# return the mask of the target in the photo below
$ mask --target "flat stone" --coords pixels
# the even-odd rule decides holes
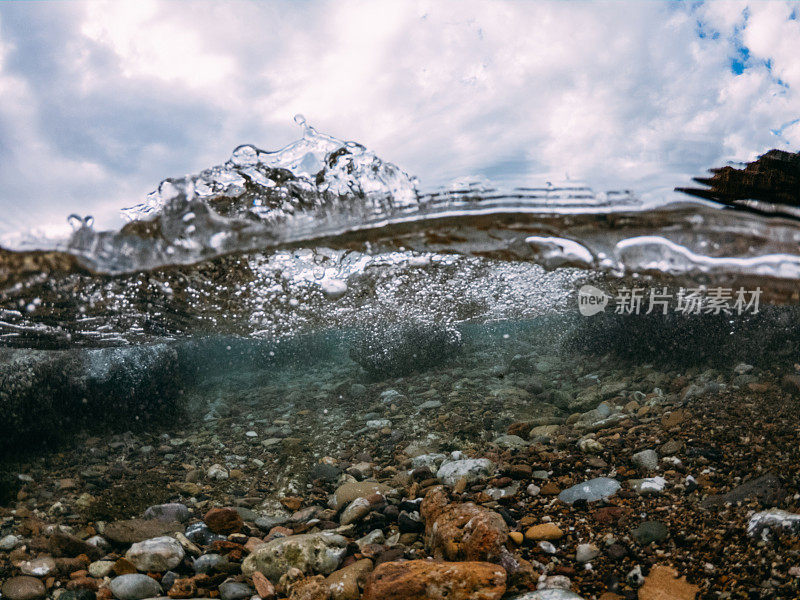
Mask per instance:
[[[594,502],[607,499],[617,493],[621,487],[619,482],[610,478],[601,477],[593,479],[583,483],[577,484],[559,493],[559,500],[568,504],[572,504],[576,501],[581,500],[585,500],[588,502]]]
[[[653,471],[658,469],[659,460],[658,455],[655,450],[647,449],[633,454],[631,458],[632,463],[644,471]]]
[[[366,600],[499,600],[506,591],[506,573],[502,567],[486,562],[440,562],[425,560],[411,560],[400,562],[385,562],[378,566],[369,577],[362,598]]]
[[[633,538],[640,544],[645,546],[651,543],[663,541],[669,536],[669,532],[667,528],[663,523],[656,521],[646,521],[632,531]]]
[[[163,572],[173,569],[178,566],[184,557],[184,550],[180,543],[174,538],[163,536],[132,544],[125,557],[134,564],[139,571],[146,572]]]
[[[121,544],[131,544],[177,532],[184,533],[184,528],[180,523],[174,522],[166,522],[155,519],[131,519],[109,523],[103,532],[104,536],[113,542]]]
[[[330,591],[331,596],[331,600],[358,600],[361,596],[359,581],[364,581],[367,576],[373,569],[373,564],[371,560],[367,559],[363,559],[353,563],[346,567],[336,571],[327,577],[325,583]]]
[[[11,600],[38,600],[46,596],[46,592],[44,584],[38,579],[34,577],[24,576],[17,576],[6,580],[1,589],[2,597]]]
[[[56,561],[51,557],[46,556],[35,558],[22,562],[19,567],[22,574],[38,577],[45,577],[53,573],[56,569]]]
[[[159,596],[163,593],[160,584],[155,580],[143,574],[129,574],[122,575],[111,580],[109,587],[114,597],[120,600],[142,600],[146,598],[154,598]]]
[[[436,475],[440,482],[451,487],[456,485],[461,479],[465,479],[468,483],[476,480],[485,478],[493,474],[494,470],[494,464],[489,459],[481,458],[479,459],[466,459],[453,461],[442,464]]]
[[[584,600],[584,598],[568,590],[560,589],[547,589],[543,590],[538,590],[509,598],[508,600]]]
[[[764,507],[773,507],[781,503],[787,494],[780,480],[775,474],[768,473],[762,476],[752,479],[738,486],[725,494],[713,495],[706,498],[701,502],[700,507],[707,509],[728,504],[735,504],[740,502],[757,501]]]
[[[525,539],[536,541],[546,540],[548,541],[561,539],[564,535],[562,530],[558,526],[553,523],[543,523],[530,527],[525,533]]]
[[[186,505],[179,503],[167,503],[149,507],[144,513],[144,518],[148,520],[152,519],[169,522],[175,522],[182,523],[188,520],[190,515],[189,509]]]
[[[338,487],[334,493],[331,502],[331,507],[336,510],[339,510],[358,498],[365,498],[377,494],[385,496],[395,492],[392,488],[384,484],[373,481],[364,481],[360,482],[348,482]]]
[[[760,512],[753,515],[748,522],[747,531],[748,536],[752,537],[763,536],[767,533],[776,531],[795,536],[800,535],[800,514],[795,514],[779,509],[772,509],[766,511]]]
[[[494,440],[495,444],[503,448],[511,449],[528,447],[531,443],[516,435],[503,435]]]
[[[242,572],[246,577],[257,571],[263,574],[274,583],[291,568],[296,568],[306,574],[319,574],[328,575],[337,569],[347,550],[348,540],[343,536],[328,532],[304,534],[275,539],[256,548],[242,563]]]
[[[688,583],[685,578],[678,578],[678,573],[673,568],[663,565],[654,565],[645,580],[644,584],[638,591],[638,600],[694,600],[700,590],[698,586]]]
[[[220,584],[219,589],[221,600],[243,600],[252,596],[254,591],[251,587],[243,583],[232,581],[227,581]]]

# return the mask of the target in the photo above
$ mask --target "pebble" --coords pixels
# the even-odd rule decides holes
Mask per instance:
[[[170,522],[177,522],[182,523],[188,520],[190,515],[189,509],[186,505],[179,503],[168,503],[152,506],[147,508],[143,515],[145,519],[153,519]]]
[[[653,471],[658,469],[659,461],[659,457],[655,450],[649,449],[634,453],[631,458],[632,463],[644,471]]]
[[[538,496],[541,490],[542,489],[538,486],[534,484],[529,484],[526,489],[526,492],[528,496],[534,497]]]
[[[0,589],[3,598],[10,600],[36,600],[46,597],[46,592],[44,584],[38,578],[27,576],[16,576],[5,581]]]
[[[134,564],[139,571],[146,572],[163,572],[177,567],[184,557],[184,550],[180,543],[174,538],[163,536],[132,544],[125,557]]]
[[[228,565],[228,559],[219,554],[211,553],[202,555],[195,559],[193,562],[194,569],[197,574],[211,574],[223,570],[224,567]]]
[[[642,479],[630,480],[628,482],[629,487],[641,495],[658,495],[666,489],[667,482],[662,476]]]
[[[242,600],[249,598],[253,595],[253,589],[248,585],[234,581],[227,581],[220,584],[219,589],[220,596],[222,600]]]
[[[617,493],[621,487],[620,483],[614,479],[603,477],[592,479],[583,483],[577,484],[559,493],[559,500],[568,504],[572,504],[579,500],[584,500],[588,502],[594,502],[607,499]]]
[[[8,551],[12,550],[21,544],[22,539],[14,535],[7,535],[0,539],[0,551]]]
[[[157,597],[162,594],[162,589],[159,583],[146,575],[140,574],[129,574],[122,575],[111,580],[109,587],[114,597],[120,600],[140,600]]]
[[[115,563],[114,561],[104,561],[96,561],[89,564],[88,569],[89,574],[93,577],[101,579],[111,574]]]
[[[472,459],[456,460],[442,464],[436,475],[437,479],[442,483],[451,487],[456,485],[461,479],[465,479],[468,483],[480,479],[490,476],[494,471],[494,464],[489,459],[481,458],[479,459]]]
[[[557,540],[562,538],[564,534],[562,530],[558,526],[553,523],[543,523],[531,527],[525,531],[525,539],[536,541],[543,540]]]
[[[217,464],[213,464],[206,472],[206,477],[213,481],[221,481],[229,479],[229,473],[227,469],[221,465]]]
[[[441,408],[442,404],[439,400],[430,400],[421,404],[418,408],[418,410],[423,411]]]
[[[600,553],[599,549],[593,544],[578,544],[576,551],[576,561],[580,563],[586,563],[591,561],[599,555]]]
[[[258,570],[274,583],[291,568],[295,568],[306,574],[320,574],[327,575],[336,570],[347,552],[348,540],[340,535],[328,532],[302,534],[273,540],[259,547],[245,558],[241,568],[243,575],[248,576]]]
[[[645,546],[655,542],[660,542],[667,538],[669,534],[667,527],[663,523],[656,521],[645,521],[631,532],[633,537],[639,544]]]
[[[52,557],[44,556],[25,561],[22,562],[19,567],[21,572],[25,575],[29,575],[37,577],[45,577],[53,573],[56,569],[56,562]]]
[[[771,509],[769,510],[756,513],[750,518],[747,527],[747,535],[751,537],[766,537],[772,531],[781,531],[782,533],[797,536],[800,532],[800,514],[795,514],[779,509]]]

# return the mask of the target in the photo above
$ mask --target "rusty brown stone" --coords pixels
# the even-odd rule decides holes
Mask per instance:
[[[472,503],[450,503],[443,486],[438,486],[426,494],[421,507],[421,514],[426,524],[425,535],[426,549],[436,558],[443,558],[449,560],[498,561],[506,554],[505,545],[508,538],[508,527],[500,514]]]
[[[213,508],[205,514],[203,520],[212,532],[225,535],[241,531],[243,524],[243,520],[237,511],[232,508]]]
[[[197,596],[197,586],[194,580],[190,578],[183,578],[179,579],[176,579],[171,587],[168,591],[167,594],[170,598],[181,599],[191,598]]]
[[[362,600],[499,600],[506,591],[506,574],[503,568],[493,564],[484,562],[463,562],[453,563],[422,560],[390,562],[378,566],[368,579]]]
[[[252,583],[257,593],[262,600],[272,600],[276,594],[273,584],[260,572],[257,571],[252,574]]]
[[[643,586],[639,589],[638,600],[694,600],[699,592],[699,587],[687,582],[685,578],[678,578],[678,573],[670,567],[665,565],[656,565],[651,568]]]

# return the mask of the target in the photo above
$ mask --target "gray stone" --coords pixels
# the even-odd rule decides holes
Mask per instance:
[[[584,600],[582,597],[568,590],[560,589],[547,589],[545,590],[539,590],[516,596],[510,597],[509,600]]]
[[[340,524],[344,526],[360,520],[370,512],[371,508],[370,502],[365,498],[356,498],[344,509],[340,517]]]
[[[224,571],[228,564],[228,560],[224,556],[213,553],[202,555],[193,560],[194,571],[198,574],[212,574],[212,573]]]
[[[583,483],[575,485],[563,491],[559,494],[559,500],[568,504],[572,504],[576,501],[581,500],[585,500],[588,502],[595,502],[600,500],[604,500],[614,495],[621,487],[619,482],[610,478],[601,477],[593,479]]]
[[[221,600],[243,600],[251,597],[254,593],[253,589],[246,584],[233,581],[225,581],[219,587],[219,589]]]
[[[641,495],[657,495],[664,491],[667,483],[665,479],[661,477],[653,477],[649,478],[630,480],[627,482],[629,487]]]
[[[95,561],[90,564],[88,568],[89,574],[93,577],[101,579],[107,576],[109,576],[112,570],[115,563],[114,561]]]
[[[288,514],[274,514],[270,515],[263,515],[257,518],[254,523],[258,528],[265,532],[269,532],[273,527],[282,525],[290,521],[290,517]]]
[[[140,574],[128,574],[113,578],[108,586],[114,596],[119,600],[140,600],[157,597],[162,594],[162,589],[159,583],[146,575]]]
[[[779,531],[785,534],[796,536],[800,533],[800,514],[795,514],[779,509],[772,509],[753,514],[748,523],[747,530],[748,536],[753,537],[761,536],[766,537],[770,532]]]
[[[417,410],[423,411],[441,408],[442,404],[439,400],[428,400],[420,405]]]
[[[633,454],[631,458],[632,463],[644,471],[653,471],[658,469],[659,461],[658,455],[655,450],[647,449]]]
[[[501,447],[510,449],[517,448],[523,448],[528,446],[531,444],[529,442],[518,436],[514,435],[504,435],[495,439],[494,442],[497,445]]]
[[[494,464],[488,459],[482,458],[480,459],[471,459],[457,460],[445,463],[441,466],[437,472],[437,477],[444,485],[453,486],[464,477],[468,483],[469,482],[488,477],[494,473]]]
[[[663,541],[665,539],[669,536],[669,532],[667,528],[663,523],[656,521],[646,521],[632,531],[633,538],[640,544],[644,546],[649,545],[650,543]]]
[[[180,543],[174,538],[163,536],[133,544],[126,554],[126,558],[132,562],[138,570],[145,572],[163,572],[175,568],[180,563],[184,556],[184,550]]]
[[[14,535],[7,535],[0,539],[0,551],[10,551],[17,547],[21,543],[22,539]]]
[[[189,509],[186,505],[179,503],[167,503],[149,507],[144,513],[144,519],[154,519],[169,522],[178,522],[182,523],[188,520],[190,515]]]
[[[29,575],[37,577],[45,577],[53,573],[56,569],[56,561],[51,557],[47,556],[43,556],[24,561],[19,565],[20,571],[25,575]]]
[[[588,544],[586,543],[578,545],[576,552],[576,561],[580,563],[584,563],[589,562],[598,556],[600,552],[598,548],[593,544]]]
[[[338,568],[347,551],[348,540],[343,536],[328,532],[304,534],[275,539],[256,548],[242,563],[242,573],[248,577],[258,570],[274,583],[291,568],[296,568],[305,574],[319,574],[328,575]]]

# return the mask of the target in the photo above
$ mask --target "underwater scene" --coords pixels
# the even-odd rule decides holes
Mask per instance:
[[[741,163],[706,164],[691,184],[677,179],[669,201],[654,203],[632,189],[600,191],[580,181],[462,179],[433,188],[364,145],[327,135],[296,115],[297,140],[274,151],[241,144],[224,163],[187,176],[164,179],[151,194],[120,208],[126,222],[118,228],[101,228],[75,204],[63,210],[72,232],[64,237],[24,236],[0,247],[0,587],[2,600],[121,600],[213,598],[224,600],[659,600],[800,598],[800,155],[778,144]]]

